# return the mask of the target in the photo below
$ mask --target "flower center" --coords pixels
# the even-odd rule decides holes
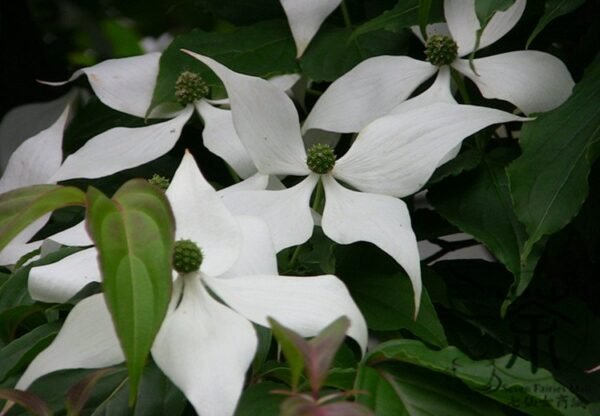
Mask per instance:
[[[190,273],[199,270],[203,259],[202,251],[196,243],[190,240],[183,239],[175,242],[173,256],[173,268],[180,273]]]
[[[153,174],[152,178],[148,179],[148,182],[164,191],[167,189],[170,184],[170,182],[167,178],[157,174]]]
[[[442,35],[432,35],[428,40],[426,44],[425,53],[427,60],[432,64],[438,66],[449,65],[457,58],[458,52],[458,47],[456,42],[450,37]]]
[[[336,156],[332,147],[326,144],[315,144],[308,149],[306,163],[310,170],[318,174],[324,174],[329,173],[333,169],[336,160]]]
[[[179,103],[184,106],[194,102],[208,95],[209,91],[209,88],[200,75],[190,71],[183,71],[175,82],[175,95]]]

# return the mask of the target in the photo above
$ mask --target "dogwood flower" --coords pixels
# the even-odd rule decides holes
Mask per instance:
[[[314,336],[331,321],[343,315],[349,317],[351,324],[348,334],[357,341],[364,352],[367,339],[366,323],[343,283],[333,275],[302,277],[278,276],[275,254],[266,225],[257,218],[231,215],[216,192],[203,177],[190,154],[186,153],[166,193],[172,206],[176,222],[176,244],[174,262],[179,271],[175,280],[171,304],[151,351],[155,362],[186,396],[201,416],[232,416],[243,386],[246,371],[255,354],[257,338],[250,321],[267,326],[267,316],[272,317],[305,336]],[[83,300],[74,307],[53,343],[35,358],[16,385],[16,389],[26,389],[38,377],[60,369],[105,367],[123,362],[124,358],[102,295],[96,294]],[[86,253],[87,260],[80,263],[80,267],[61,261],[47,267],[48,287],[63,285],[67,290],[50,292],[43,299],[61,302],[88,283],[90,274],[100,280],[95,248],[76,253]],[[189,268],[178,262],[178,251],[181,246],[194,252],[195,267]],[[224,304],[213,298],[207,288],[218,296]],[[34,285],[45,285],[41,278]]]
[[[296,45],[297,53],[297,57],[301,57],[310,42],[327,16],[332,13],[332,11],[338,7],[342,0],[279,0],[285,12]]]
[[[60,170],[62,162],[62,141],[64,129],[71,115],[75,93],[71,93],[58,101],[63,107],[59,117],[48,127],[22,142],[11,155],[0,181],[0,194],[22,187],[38,184],[56,183],[56,173]],[[14,264],[24,255],[40,247],[43,241],[29,242],[32,237],[45,225],[49,218],[49,213],[37,220],[16,236],[7,247],[0,251],[0,265]]]
[[[373,120],[386,114],[413,109],[417,106],[442,101],[453,102],[450,91],[450,68],[471,79],[478,87],[484,97],[501,99],[512,103],[526,114],[548,111],[562,104],[571,94],[574,82],[566,67],[560,60],[549,54],[530,50],[505,53],[472,60],[474,71],[467,59],[461,59],[474,52],[492,44],[511,30],[520,18],[526,5],[526,0],[518,0],[505,11],[495,13],[484,29],[478,46],[476,40],[480,24],[475,12],[475,0],[444,0],[444,8],[447,24],[434,24],[427,27],[428,39],[426,43],[421,37],[418,30],[413,30],[425,44],[429,62],[424,62],[405,56],[379,56],[364,61],[333,83],[320,98],[304,124],[305,131],[313,128],[339,132],[358,132]],[[438,72],[438,76],[431,90],[419,98],[419,102],[396,108],[422,83]]]
[[[416,239],[411,227],[409,212],[404,202],[397,198],[412,194],[422,187],[445,155],[469,135],[491,124],[523,119],[514,115],[493,109],[462,105],[436,104],[420,109],[382,118],[364,128],[346,154],[337,161],[332,147],[317,143],[306,152],[302,140],[298,116],[291,100],[279,90],[263,80],[234,72],[210,58],[187,51],[192,56],[204,63],[220,77],[228,91],[235,127],[259,171],[264,174],[307,176],[304,180],[289,189],[274,191],[241,191],[224,195],[225,203],[236,213],[261,216],[269,226],[277,250],[303,243],[312,235],[314,224],[310,206],[311,195],[320,180],[324,184],[325,202],[321,224],[325,234],[337,243],[346,244],[358,241],[371,242],[389,254],[404,268],[412,282],[417,310],[421,292],[420,266]]]
[[[148,114],[157,81],[161,53],[150,53],[139,56],[107,60],[96,65],[78,70],[67,81],[47,84],[61,85],[85,74],[96,96],[106,105],[116,110],[141,118],[147,117],[165,119],[161,122],[138,128],[112,128],[92,138],[75,154],[68,156],[57,175],[57,181],[72,177],[97,178],[140,165],[155,159],[168,152],[175,144],[185,124],[196,110],[206,125],[202,135],[205,145],[209,150],[222,158],[244,179],[257,172],[238,139],[232,124],[230,111],[215,105],[226,104],[228,100],[211,100],[206,97],[209,90],[199,74],[188,71],[181,73],[174,87],[179,102],[160,106]],[[282,88],[289,89],[300,77],[290,74],[273,81]]]

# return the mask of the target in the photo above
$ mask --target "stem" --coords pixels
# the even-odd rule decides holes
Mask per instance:
[[[242,180],[241,179],[233,169],[231,166],[227,165],[227,169],[230,175],[234,182],[234,183],[238,183]]]
[[[345,26],[346,28],[350,28],[353,26],[352,25],[349,13],[346,2],[347,1],[343,0],[341,4],[341,9],[344,21]]]
[[[321,214],[323,210],[324,202],[324,190],[323,185],[321,179],[319,179],[316,188],[315,194],[312,205],[312,209],[313,209]],[[289,265],[289,269],[292,270],[295,266],[297,262],[299,254],[301,253],[303,245],[302,244],[297,246],[294,250],[290,259]]]
[[[471,104],[471,102],[464,80],[458,72],[456,72],[452,67],[451,70],[451,74],[452,78],[457,86],[462,99],[465,103],[466,104]]]

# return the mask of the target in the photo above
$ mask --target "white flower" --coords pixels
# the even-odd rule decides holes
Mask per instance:
[[[149,117],[165,118],[165,121],[139,128],[112,128],[91,139],[78,151],[68,157],[57,174],[57,180],[76,177],[89,178],[97,178],[140,165],[155,159],[168,152],[175,144],[184,126],[195,110],[203,118],[205,126],[202,136],[206,147],[226,161],[240,177],[247,178],[255,173],[256,169],[238,139],[232,124],[230,111],[216,106],[227,103],[227,100],[212,100],[200,98],[182,107],[178,105],[160,106],[152,111]],[[108,60],[93,66],[77,70],[68,81],[48,84],[61,85],[85,74],[96,96],[106,105],[116,110],[141,118],[146,118],[156,85],[159,68],[160,53],[151,53],[139,56]],[[285,81],[280,88],[288,89],[299,79],[299,75],[280,78]]]
[[[491,124],[522,119],[511,114],[488,108],[461,105],[437,104],[420,109],[379,119],[365,128],[345,155],[336,161],[331,171],[319,175],[307,167],[307,156],[301,136],[299,120],[294,105],[287,96],[264,80],[236,73],[208,57],[188,52],[211,68],[221,79],[228,91],[235,127],[260,173],[271,175],[286,175],[307,176],[300,183],[288,189],[277,191],[243,191],[225,194],[224,200],[233,212],[259,216],[268,223],[277,250],[303,243],[312,235],[314,225],[310,206],[310,198],[317,183],[322,180],[326,197],[321,226],[328,237],[342,245],[364,240],[373,243],[393,257],[406,271],[412,282],[417,311],[421,292],[420,267],[416,239],[411,227],[408,210],[404,202],[397,198],[412,194],[423,186],[445,155],[469,135]],[[355,191],[341,185],[338,180],[361,192]]]
[[[305,50],[312,39],[327,16],[340,4],[342,0],[279,0],[287,16],[288,22],[296,45],[297,53],[297,57],[302,56]]]
[[[476,73],[470,68],[468,59],[459,59],[468,55],[475,49],[476,33],[480,26],[475,10],[474,0],[444,0],[444,7],[447,24],[435,24],[427,27],[429,35],[440,34],[451,36],[458,46],[458,57],[448,65],[437,66],[405,56],[379,56],[364,61],[332,84],[319,99],[304,125],[305,130],[314,128],[337,132],[357,132],[376,118],[395,112],[405,111],[433,102],[454,102],[450,90],[450,67],[471,79],[478,87],[484,97],[501,99],[511,102],[526,114],[551,110],[564,102],[571,93],[574,83],[566,67],[560,60],[549,54],[530,50],[505,53],[472,60]],[[483,31],[478,48],[483,48],[502,38],[517,22],[525,9],[526,0],[517,0],[510,8],[494,15]],[[438,76],[434,85],[415,102],[401,104],[422,83],[437,72]],[[419,31],[414,32],[420,37]]]
[[[245,375],[255,353],[257,338],[250,321],[268,327],[267,315],[305,336],[313,336],[333,320],[343,315],[349,317],[351,324],[348,334],[356,340],[364,352],[367,339],[366,323],[342,282],[334,276],[294,277],[278,276],[275,254],[266,225],[257,218],[231,215],[215,191],[202,176],[190,154],[186,153],[167,192],[176,220],[176,239],[191,239],[202,249],[204,259],[199,271],[177,276],[169,309],[151,351],[158,366],[183,392],[201,416],[232,416],[243,386]],[[102,295],[98,294],[82,300],[73,308],[54,342],[35,358],[15,387],[24,390],[38,377],[60,369],[105,367],[123,362],[124,358]],[[67,260],[31,270],[43,270],[48,281],[38,277],[30,286],[38,286],[32,295],[53,287],[62,286],[63,291],[51,290],[42,300],[62,302],[83,287],[89,280],[82,277],[94,275],[94,280],[100,280],[95,248],[76,253],[86,258],[76,267]],[[207,290],[208,286],[227,306],[214,299]]]
[[[5,171],[0,179],[0,194],[22,187],[38,184],[56,183],[56,175],[62,165],[62,142],[64,129],[71,116],[72,107],[76,92],[72,92],[65,97],[40,107],[55,114],[59,112],[58,118],[52,121],[44,120],[43,124],[53,123],[30,138],[23,140],[14,151],[8,160]],[[24,255],[39,248],[43,241],[29,242],[32,237],[45,225],[51,214],[47,214],[38,219],[15,237],[0,253],[0,265],[14,264]],[[6,134],[16,131],[8,126]],[[31,124],[38,124],[34,120]],[[70,179],[68,176],[63,179]]]

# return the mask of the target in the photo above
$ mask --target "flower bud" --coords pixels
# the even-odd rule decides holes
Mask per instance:
[[[194,102],[208,95],[209,91],[209,88],[200,75],[196,73],[188,71],[184,71],[179,76],[175,84],[175,95],[179,103],[184,106]]]
[[[173,268],[180,273],[190,273],[199,270],[203,259],[202,251],[197,244],[190,240],[183,239],[175,242],[173,256]]]
[[[324,174],[329,173],[333,169],[336,160],[336,156],[332,147],[326,144],[315,144],[308,149],[306,163],[310,170],[318,174]]]
[[[438,66],[449,65],[458,57],[458,45],[452,38],[442,35],[432,35],[427,41],[425,51],[426,59],[432,64]]]

